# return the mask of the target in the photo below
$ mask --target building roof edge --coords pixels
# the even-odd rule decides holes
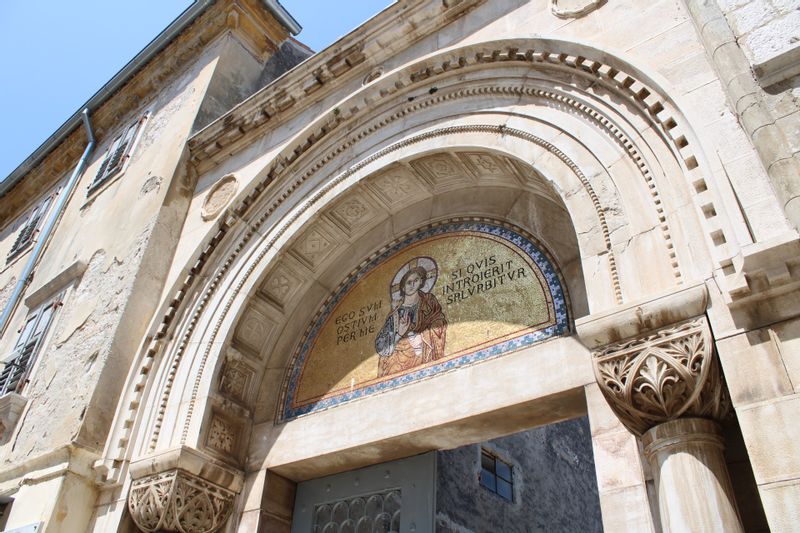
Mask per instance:
[[[91,112],[97,109],[112,95],[123,86],[143,67],[189,26],[217,0],[196,0],[187,8],[82,105],[52,134],[29,156],[12,171],[0,184],[0,197],[4,196],[12,189],[35,167],[77,128],[82,126],[82,110],[87,109]],[[278,0],[260,0],[265,8],[293,35],[297,35],[302,28]]]

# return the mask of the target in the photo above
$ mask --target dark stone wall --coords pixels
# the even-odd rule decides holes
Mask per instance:
[[[479,444],[438,452],[436,507],[436,533],[603,532],[588,418],[576,419],[546,426]],[[479,480],[481,446],[513,466],[514,490],[514,502],[509,502],[481,486]]]
[[[291,39],[287,39],[281,45],[276,53],[272,55],[264,66],[255,88],[256,92],[281,76],[314,54],[302,45]]]

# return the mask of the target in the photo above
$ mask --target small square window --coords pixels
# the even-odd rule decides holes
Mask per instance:
[[[513,485],[512,466],[485,449],[481,449],[481,470],[479,478],[481,485],[488,490],[496,494],[509,502],[513,501]]]

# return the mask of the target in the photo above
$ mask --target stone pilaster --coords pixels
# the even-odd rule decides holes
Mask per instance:
[[[211,533],[219,531],[225,524],[232,511],[235,495],[241,491],[243,480],[242,473],[217,463],[193,449],[183,447],[157,455],[143,458],[132,463],[131,470],[133,481],[128,497],[128,508],[136,525],[144,532]]]

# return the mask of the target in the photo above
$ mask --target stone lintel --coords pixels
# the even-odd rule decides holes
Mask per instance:
[[[65,287],[74,280],[81,277],[87,268],[87,264],[79,260],[74,262],[62,270],[54,277],[34,290],[30,291],[24,302],[28,309],[33,309],[47,300],[61,289]]]

